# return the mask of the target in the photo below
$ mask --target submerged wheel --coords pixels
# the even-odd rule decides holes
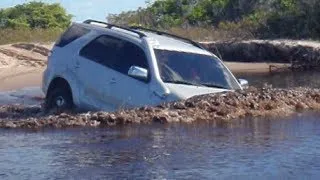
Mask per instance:
[[[46,98],[46,103],[45,101],[46,109],[47,110],[49,110],[54,109],[60,111],[70,110],[74,108],[74,104],[72,99],[72,95],[69,89],[67,88],[55,88],[50,91],[49,92]]]

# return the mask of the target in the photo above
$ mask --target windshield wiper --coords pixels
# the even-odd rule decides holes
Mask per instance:
[[[167,83],[182,84],[187,85],[198,86],[202,86],[214,88],[225,89],[229,89],[225,87],[220,85],[213,84],[207,83],[199,84],[186,81],[176,80],[168,80],[163,82]]]
[[[207,87],[215,88],[224,89],[229,89],[225,87],[220,85],[213,84],[207,83],[202,83],[204,84],[200,84]]]
[[[200,84],[199,84],[186,81],[176,80],[168,80],[163,82],[167,83],[182,84],[186,85],[199,86],[204,86]]]

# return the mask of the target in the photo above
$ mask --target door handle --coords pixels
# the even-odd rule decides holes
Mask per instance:
[[[77,69],[80,68],[80,63],[78,62],[76,62],[74,67]]]
[[[112,78],[110,82],[110,84],[116,84],[116,79],[114,78]]]
[[[155,96],[162,98],[160,99],[164,99],[170,94],[167,92],[163,92],[153,91],[154,95],[157,95]]]

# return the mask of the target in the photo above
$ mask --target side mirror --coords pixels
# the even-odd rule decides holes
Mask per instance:
[[[128,75],[134,78],[146,81],[147,79],[148,81],[148,70],[144,68],[137,66],[131,66],[128,72]]]
[[[247,80],[243,79],[238,79],[239,84],[243,87],[241,88],[248,88],[249,84],[249,82]]]

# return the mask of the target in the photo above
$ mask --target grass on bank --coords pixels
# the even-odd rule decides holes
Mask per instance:
[[[0,29],[0,45],[21,42],[28,42],[41,43],[54,42],[59,36],[62,32],[62,30],[54,29],[10,29],[6,28],[4,29]]]

